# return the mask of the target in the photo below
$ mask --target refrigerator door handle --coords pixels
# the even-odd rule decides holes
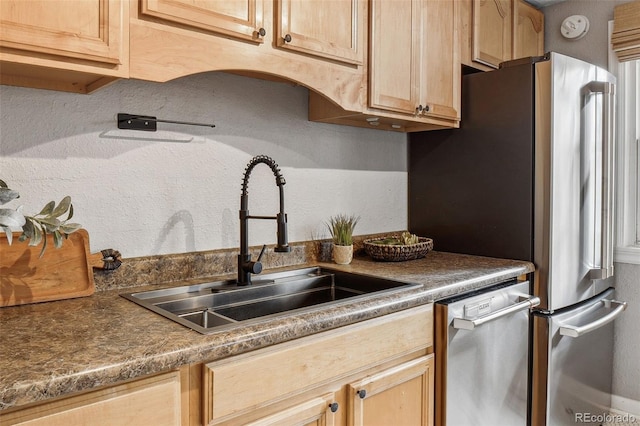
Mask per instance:
[[[540,303],[540,298],[536,296],[528,298],[526,297],[520,297],[519,302],[488,314],[474,319],[458,318],[453,318],[453,328],[457,329],[472,330],[481,325],[499,318],[525,309],[529,309],[539,305]]]
[[[623,302],[605,299],[601,301],[606,309],[616,305],[616,308],[606,315],[588,324],[581,326],[577,326],[566,324],[561,325],[559,329],[560,335],[576,338],[595,330],[616,319],[627,307],[627,302]]]
[[[584,87],[583,92],[585,96],[596,93],[603,94],[602,119],[602,157],[601,222],[601,231],[600,266],[589,271],[589,279],[606,279],[614,275],[613,256],[613,242],[614,238],[613,219],[613,192],[614,168],[613,163],[614,147],[613,125],[614,121],[615,84],[609,82],[593,81]]]

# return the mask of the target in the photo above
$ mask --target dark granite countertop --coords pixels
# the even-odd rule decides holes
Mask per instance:
[[[203,336],[118,296],[127,289],[102,291],[88,297],[14,307],[0,308],[0,410],[14,407],[172,369],[188,364],[215,360],[427,303],[452,295],[498,283],[534,271],[533,265],[527,262],[434,252],[430,252],[425,259],[395,263],[375,262],[367,257],[356,257],[350,265],[312,263],[346,271],[371,275],[419,284],[423,287],[381,296],[373,295],[362,300],[316,311],[301,313],[244,325]],[[210,279],[228,278],[222,275]]]

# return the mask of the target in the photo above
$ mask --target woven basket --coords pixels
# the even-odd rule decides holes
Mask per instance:
[[[376,244],[372,242],[382,240],[389,237],[364,240],[363,242],[366,253],[374,259],[382,261],[392,261],[394,262],[412,260],[425,257],[427,253],[433,249],[433,240],[429,238],[419,237],[419,242],[415,244],[404,245]]]

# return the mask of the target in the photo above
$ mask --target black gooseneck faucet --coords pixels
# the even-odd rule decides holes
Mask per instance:
[[[239,215],[240,221],[240,253],[238,256],[238,274],[237,281],[238,285],[247,285],[251,284],[251,274],[259,274],[262,270],[262,265],[260,261],[267,245],[264,245],[256,261],[252,261],[249,251],[248,240],[248,223],[249,219],[265,219],[276,220],[277,224],[277,244],[274,250],[276,252],[289,252],[290,248],[288,244],[287,231],[287,216],[284,210],[284,192],[283,187],[286,182],[274,160],[268,156],[262,155],[257,155],[248,164],[245,170],[242,186]],[[275,216],[253,216],[249,215],[248,206],[248,181],[253,168],[261,163],[265,164],[271,168],[276,179],[276,184],[279,188],[280,212]]]

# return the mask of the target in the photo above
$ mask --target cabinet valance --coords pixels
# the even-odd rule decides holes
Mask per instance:
[[[640,59],[640,0],[624,4],[614,7],[614,29],[611,37],[612,47],[621,62]]]

